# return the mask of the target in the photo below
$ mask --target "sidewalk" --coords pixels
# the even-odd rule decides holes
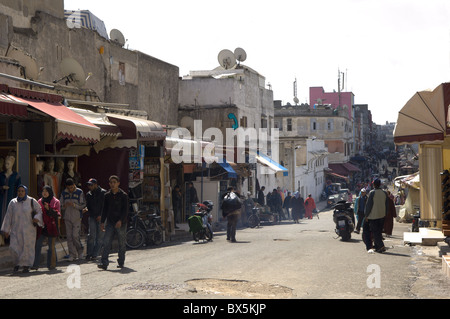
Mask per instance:
[[[68,253],[67,239],[60,239],[62,240],[57,240],[56,244],[57,258],[57,268],[63,266],[69,265],[69,260],[64,258]],[[9,249],[9,245],[0,247],[0,271],[6,271],[10,270],[14,267]],[[169,236],[165,235],[165,242],[160,246],[162,246],[166,243],[189,240],[192,239],[192,235],[189,232],[188,227],[186,231],[185,228],[181,226],[179,230],[176,230],[175,234]],[[46,269],[46,261],[47,255],[48,245],[44,244],[42,248],[40,268]],[[80,239],[86,252],[86,236],[84,236]],[[117,251],[117,239],[114,239],[112,252]],[[159,246],[154,246],[154,248],[161,247]]]
[[[187,223],[179,224],[179,229],[176,230],[174,234],[165,235],[165,241],[162,246],[166,243],[181,242],[192,240],[192,236],[189,232],[189,227]],[[69,264],[68,259],[63,258],[68,254],[68,248],[66,239],[61,239],[56,242],[57,259],[58,261],[57,266],[65,266]],[[9,249],[9,246],[2,246],[0,249],[0,271],[10,270],[14,267]],[[48,246],[47,245],[43,245],[41,256],[40,268],[46,268],[46,262]],[[326,201],[316,203],[317,209],[320,212],[326,209]],[[216,226],[222,230],[226,229],[226,221],[220,222]],[[86,235],[81,238],[84,247],[86,247]],[[117,240],[114,240],[113,245],[113,252],[117,247]],[[159,247],[157,246],[153,248]]]

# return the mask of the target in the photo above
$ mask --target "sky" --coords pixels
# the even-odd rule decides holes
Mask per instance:
[[[142,52],[180,68],[180,76],[188,75],[190,71],[211,70],[219,66],[218,55],[223,49],[234,50],[239,47],[246,51],[247,59],[243,64],[255,70],[266,78],[266,86],[270,83],[276,100],[294,104],[294,81],[297,80],[297,97],[301,103],[309,103],[309,87],[323,87],[326,92],[338,91],[338,75],[345,73],[344,90],[355,94],[355,104],[368,104],[375,123],[396,122],[400,110],[416,92],[435,88],[443,82],[450,82],[450,0],[297,0],[174,0],[154,1],[130,0],[126,1],[110,0],[65,0],[65,10],[88,10],[104,22],[108,33],[113,29],[119,29],[127,40],[125,47]]]

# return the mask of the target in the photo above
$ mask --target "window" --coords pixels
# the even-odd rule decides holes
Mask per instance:
[[[287,119],[287,131],[290,131],[288,132],[292,131],[292,119]]]
[[[240,126],[244,128],[245,128],[248,126],[247,119],[247,118],[248,117],[244,116],[240,119]]]
[[[327,125],[327,129],[330,131],[333,131],[334,129],[334,119],[328,119]]]

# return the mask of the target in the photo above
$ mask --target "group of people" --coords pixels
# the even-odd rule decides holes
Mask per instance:
[[[360,233],[361,226],[363,230],[362,238],[368,252],[371,253],[376,252],[383,253],[386,249],[383,240],[383,233],[391,237],[393,229],[393,220],[396,216],[396,213],[393,195],[388,191],[381,190],[381,179],[375,179],[373,183],[373,189],[368,195],[366,189],[361,189],[359,196],[356,198],[354,206],[354,211],[357,217],[357,224],[355,229],[355,233]]]
[[[295,223],[299,223],[299,220],[304,218],[311,219],[313,218],[313,213],[317,210],[316,204],[310,193],[305,201],[298,191],[293,194],[288,191],[286,198],[280,187],[270,192],[265,196],[264,193],[265,187],[263,186],[258,192],[257,200],[260,205],[263,206],[267,203],[272,212],[277,212],[282,219],[292,219]]]
[[[48,246],[47,260],[46,265],[49,270],[55,270],[57,265],[56,242],[60,235],[60,222],[63,215],[69,253],[68,260],[72,261],[84,258],[83,249],[80,238],[81,222],[84,213],[89,215],[89,230],[87,240],[87,247],[86,260],[96,260],[97,256],[102,256],[98,267],[106,270],[109,264],[108,258],[113,238],[117,234],[119,244],[118,263],[119,269],[124,267],[126,247],[125,240],[128,215],[128,196],[120,187],[120,178],[112,174],[109,179],[110,189],[107,191],[99,186],[97,180],[92,178],[87,183],[89,190],[86,194],[70,178],[65,181],[65,188],[62,192],[60,198],[56,198],[51,186],[44,186],[41,199],[37,200],[28,195],[28,188],[24,185],[20,185],[17,190],[17,197],[10,201],[1,228],[2,234],[11,241],[9,247],[14,265],[13,271],[18,272],[21,266],[25,273],[39,268],[40,264],[42,246],[45,238],[47,238]]]

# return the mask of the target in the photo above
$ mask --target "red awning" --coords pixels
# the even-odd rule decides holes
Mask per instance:
[[[348,175],[356,172],[360,172],[360,169],[350,163],[336,163],[334,164],[330,164],[328,165],[331,170],[332,168],[333,173],[344,176],[348,176]]]
[[[57,137],[71,139],[75,141],[81,141],[96,142],[100,141],[100,128],[96,126],[61,103],[51,102],[20,97],[15,97],[15,99],[27,104],[33,108],[54,118],[57,125]]]
[[[15,100],[9,95],[5,93],[0,93],[0,114],[8,116],[19,117],[27,118],[27,108],[28,104],[27,103],[23,103]]]

